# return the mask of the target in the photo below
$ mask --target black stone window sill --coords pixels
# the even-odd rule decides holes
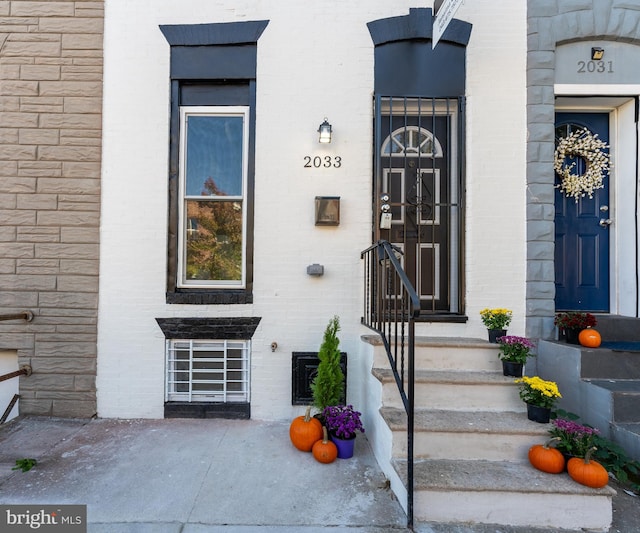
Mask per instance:
[[[228,305],[231,304],[248,304],[253,303],[253,297],[252,292],[244,290],[223,290],[214,291],[192,290],[181,290],[166,293],[166,302],[169,304],[190,304],[195,305],[218,304]]]
[[[462,315],[450,313],[434,314],[428,314],[422,313],[416,320],[416,322],[438,322],[461,323],[465,323],[468,321],[468,317],[466,315]]]
[[[235,419],[250,419],[250,403],[199,403],[177,402],[166,402],[164,408],[164,414],[165,418],[212,418]]]
[[[239,340],[251,339],[262,317],[239,317],[217,318],[192,318],[156,318],[157,322],[167,339],[216,339]]]

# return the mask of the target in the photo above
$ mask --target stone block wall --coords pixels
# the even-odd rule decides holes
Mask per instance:
[[[0,350],[18,350],[19,360],[32,366],[33,375],[20,378],[20,413],[72,417],[90,417],[96,413],[96,357],[100,202],[102,75],[104,5],[102,1],[14,1],[0,1],[0,315],[29,309],[35,316],[32,322],[10,321],[0,322]]]
[[[528,0],[527,119],[528,132],[527,155],[527,336],[545,339],[553,338],[555,331],[553,321],[555,312],[554,233],[554,182],[553,160],[555,145],[554,139],[555,103],[554,87],[556,45],[568,42],[595,39],[640,43],[640,3],[626,0],[614,0],[607,2],[600,0]]]

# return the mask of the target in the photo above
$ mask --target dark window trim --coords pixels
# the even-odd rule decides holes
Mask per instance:
[[[170,304],[242,304],[253,303],[253,238],[254,216],[255,156],[256,62],[257,41],[270,21],[262,21],[184,25],[161,25],[160,29],[171,47],[171,106],[170,129],[168,197],[169,206],[167,250],[168,254],[166,302]],[[195,79],[203,83],[247,83],[249,87],[249,103],[250,111],[248,169],[246,198],[247,206],[246,280],[245,289],[203,288],[178,288],[177,280],[178,242],[178,218],[179,184],[180,88],[182,83],[193,83]],[[238,61],[225,61],[220,59],[229,54],[233,55]],[[188,56],[189,62],[177,60]]]
[[[248,340],[252,338],[261,320],[261,317],[242,317],[208,318],[193,317],[193,318],[173,317],[169,318],[155,318],[166,339],[183,339],[233,340]]]
[[[238,289],[234,290],[226,289],[176,289],[175,291],[166,293],[166,303],[171,304],[203,305],[212,304],[228,305],[253,303],[253,295],[250,288],[246,289]]]
[[[434,323],[436,322],[441,323],[464,323],[468,322],[468,316],[464,314],[457,314],[451,313],[447,314],[443,313],[434,314],[422,313],[416,320],[417,322]]]
[[[367,24],[373,43],[377,46],[392,42],[416,39],[425,39],[432,40],[433,32],[433,17],[431,8],[410,8],[409,15],[394,17],[372,21]],[[454,44],[466,46],[469,41],[472,27],[470,23],[456,19],[452,19],[444,33],[441,40]]]
[[[256,43],[268,24],[268,20],[260,21],[235,22],[227,23],[214,23],[179,25],[160,25],[160,29],[168,42],[172,46],[202,46]]]
[[[250,403],[198,403],[194,402],[190,403],[180,402],[165,402],[164,407],[164,418],[193,418],[204,419],[208,418],[229,419],[241,419],[246,420],[250,419],[251,409]]]

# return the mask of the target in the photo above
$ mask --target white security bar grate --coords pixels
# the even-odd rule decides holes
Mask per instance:
[[[228,403],[249,402],[249,363],[250,341],[233,341],[223,340],[219,341],[197,340],[166,340],[167,375],[165,401]]]

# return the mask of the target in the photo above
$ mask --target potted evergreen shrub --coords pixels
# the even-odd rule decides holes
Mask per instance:
[[[344,374],[340,365],[341,355],[339,348],[339,339],[337,335],[340,328],[338,316],[334,316],[329,322],[325,330],[322,343],[319,350],[318,355],[319,363],[316,375],[311,384],[311,388],[313,399],[313,404],[321,413],[328,406],[332,406],[340,404],[343,400],[344,394]]]

